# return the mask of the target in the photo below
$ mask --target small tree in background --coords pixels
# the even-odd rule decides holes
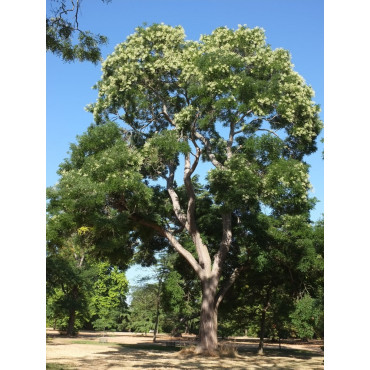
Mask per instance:
[[[255,229],[256,246],[250,249],[249,254],[251,258],[250,267],[239,279],[227,298],[220,314],[229,335],[237,332],[241,335],[240,329],[248,329],[249,335],[256,335],[260,336],[259,353],[263,353],[264,337],[270,337],[274,339],[292,336],[303,338],[312,338],[313,332],[318,337],[323,337],[323,303],[322,299],[323,285],[323,224],[320,220],[312,226],[299,216],[292,218],[284,217],[282,223],[273,218],[269,228]],[[231,313],[230,306],[239,307]],[[304,327],[310,336],[304,333]],[[270,218],[264,216],[265,221]]]
[[[130,329],[136,332],[147,334],[150,330],[154,330],[157,314],[158,288],[157,284],[145,284],[142,286],[133,287],[131,296],[132,298],[130,305],[130,314],[129,325]],[[159,320],[158,330],[161,330],[161,323]]]
[[[319,300],[313,298],[307,293],[301,298],[296,300],[295,304],[294,309],[290,316],[292,321],[293,331],[298,337],[306,340],[311,339],[318,333],[318,329],[322,320],[323,312],[323,307],[321,307]]]
[[[47,309],[48,321],[62,330],[66,330],[68,335],[73,335],[93,318],[96,329],[117,328],[125,309],[125,296],[128,284],[124,274],[119,268],[106,261],[94,252],[94,242],[96,238],[96,232],[92,227],[88,226],[91,215],[86,215],[85,209],[86,205],[74,201],[68,189],[60,190],[56,188],[47,188],[48,201],[47,210],[47,258],[46,262],[47,302]],[[110,256],[111,261],[126,264],[128,259],[122,255],[116,257]]]
[[[89,269],[84,267],[83,268],[76,266],[75,261],[59,256],[48,256],[46,264],[47,310],[48,321],[52,323],[53,327],[55,326],[64,331],[70,336],[75,335],[89,317],[88,302],[88,293],[91,287],[92,283]]]
[[[126,324],[125,319],[127,312],[126,296],[128,292],[128,282],[124,273],[120,271],[117,267],[112,266],[107,262],[97,264],[97,274],[92,289],[90,301],[90,314],[93,327],[98,330],[121,330]]]

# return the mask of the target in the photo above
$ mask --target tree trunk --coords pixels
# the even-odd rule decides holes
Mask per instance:
[[[75,333],[74,327],[75,323],[75,320],[76,312],[73,308],[71,311],[70,309],[69,320],[68,318],[67,335],[69,336],[73,336]]]
[[[258,354],[262,355],[263,353],[264,341],[266,326],[266,313],[270,305],[270,299],[271,289],[273,288],[269,287],[267,291],[263,309],[262,310],[261,320],[260,333],[260,338],[258,350]]]
[[[218,323],[217,319],[218,313],[215,300],[216,292],[215,286],[208,280],[202,283],[202,301],[200,319],[200,330],[199,335],[200,339],[200,343],[198,344],[196,352],[206,354],[212,354],[216,352],[218,347],[217,329]]]
[[[69,316],[67,330],[67,335],[70,336],[75,335],[75,324],[76,314],[76,310],[73,303],[73,305],[69,310]],[[79,294],[79,290],[78,286],[74,286],[72,289],[71,295],[72,295],[74,302],[77,302]]]
[[[158,329],[159,317],[159,297],[158,297],[156,309],[156,316],[154,332],[153,337],[153,342],[156,342]]]
[[[260,333],[260,337],[258,350],[258,354],[263,354],[264,339],[265,333],[266,312],[266,308],[264,307],[262,311],[261,320]]]
[[[153,342],[156,342],[158,329],[160,308],[161,290],[162,281],[161,278],[159,278],[157,294],[156,311],[156,316],[154,332],[153,337]]]

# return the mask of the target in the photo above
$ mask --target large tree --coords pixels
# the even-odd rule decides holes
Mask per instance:
[[[86,108],[94,114],[95,124],[71,146],[71,155],[60,167],[61,180],[55,187],[84,207],[85,225],[94,229],[97,237],[96,249],[108,253],[110,249],[102,235],[119,235],[123,254],[138,252],[148,257],[155,251],[171,245],[193,269],[202,286],[199,352],[214,352],[217,348],[217,314],[219,305],[228,289],[248,263],[249,236],[262,211],[276,217],[301,214],[308,220],[313,201],[309,197],[308,165],[302,159],[316,150],[315,140],[322,127],[318,114],[319,108],[313,101],[313,90],[293,68],[289,52],[283,49],[272,50],[265,40],[264,31],[260,28],[250,29],[243,25],[235,30],[222,27],[196,41],[186,41],[183,28],[157,24],[146,28],[140,27],[114,50],[102,65],[103,75],[97,86],[99,94],[97,101]],[[201,161],[208,163],[209,170],[205,181],[194,175],[201,172]]]

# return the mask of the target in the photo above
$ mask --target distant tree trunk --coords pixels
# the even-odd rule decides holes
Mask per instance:
[[[73,307],[71,307],[69,311],[69,316],[67,330],[67,335],[70,336],[75,335],[76,332],[75,329],[76,309]],[[76,286],[74,286],[71,293],[74,300],[76,302],[78,298],[79,292],[78,287]]]
[[[69,315],[67,330],[67,335],[70,336],[74,335],[75,333],[75,328],[74,330],[75,322],[76,313],[75,309],[71,309]]]
[[[159,315],[159,299],[157,300],[156,315],[155,325],[153,337],[153,342],[156,342],[158,329]]]
[[[157,336],[159,319],[160,303],[160,298],[162,281],[160,277],[158,285],[157,297],[156,312],[156,316],[154,332],[153,337],[153,342],[156,342]]]
[[[265,306],[262,310],[261,320],[260,331],[260,337],[258,350],[258,354],[263,354],[264,341],[265,331],[265,325],[266,311]]]
[[[267,292],[266,297],[263,308],[262,309],[261,319],[260,330],[260,337],[258,350],[258,354],[262,355],[264,352],[264,341],[266,326],[266,313],[269,307],[270,303],[270,296],[271,288],[269,288]]]

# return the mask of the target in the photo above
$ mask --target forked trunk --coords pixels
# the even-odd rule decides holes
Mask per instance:
[[[216,352],[218,346],[217,329],[218,323],[217,319],[218,311],[216,307],[215,296],[215,288],[208,281],[202,284],[203,288],[203,292],[201,309],[200,320],[200,333],[199,331],[200,340],[196,352],[206,354],[212,354]]]

